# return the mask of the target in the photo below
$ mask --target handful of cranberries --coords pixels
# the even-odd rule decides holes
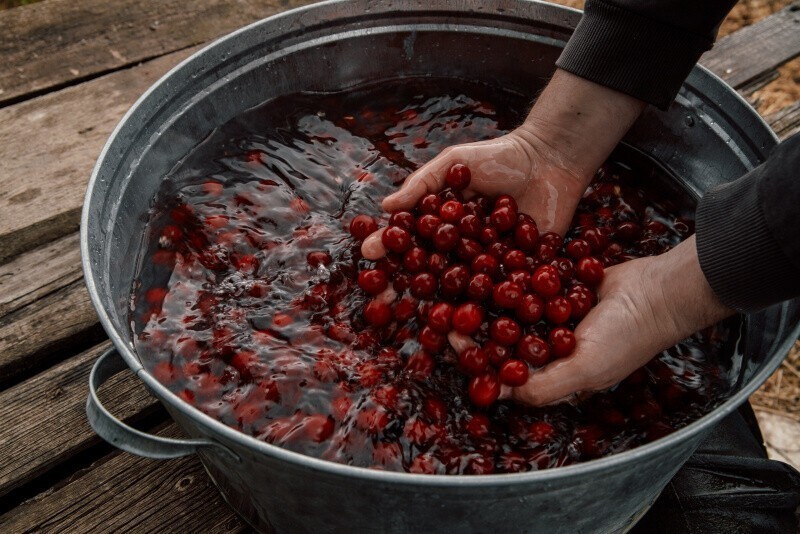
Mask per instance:
[[[489,407],[499,398],[502,384],[516,388],[526,383],[530,367],[540,367],[555,359],[568,356],[575,348],[574,325],[587,314],[596,301],[594,290],[604,278],[603,262],[591,253],[602,245],[585,239],[574,239],[565,246],[562,237],[552,232],[540,233],[534,220],[519,210],[514,198],[503,195],[493,201],[480,195],[466,200],[461,192],[470,184],[471,172],[465,165],[455,164],[448,171],[446,179],[447,188],[438,194],[428,194],[420,199],[413,212],[399,211],[392,214],[380,239],[388,254],[372,267],[358,272],[358,286],[371,297],[362,310],[365,322],[375,327],[387,327],[392,323],[413,332],[427,359],[444,351],[450,331],[474,338],[478,345],[462,351],[457,358],[457,367],[469,376],[469,398],[477,407]],[[362,240],[379,229],[376,220],[366,215],[358,215],[351,221],[350,230],[355,239]],[[390,282],[395,298],[388,292]]]

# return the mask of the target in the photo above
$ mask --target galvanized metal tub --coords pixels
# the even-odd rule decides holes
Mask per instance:
[[[739,348],[745,355],[738,392],[712,413],[672,435],[632,451],[578,465],[524,474],[449,477],[382,472],[331,463],[286,451],[237,432],[182,402],[144,370],[132,346],[128,299],[148,209],[162,178],[177,160],[215,128],[250,107],[286,93],[340,89],[388,77],[437,75],[483,80],[533,95],[547,81],[555,61],[581,14],[574,10],[524,0],[399,2],[358,0],[327,2],[266,19],[223,38],[181,63],[143,95],[118,125],[99,158],[86,195],[81,228],[82,263],[92,301],[117,351],[105,354],[93,369],[87,412],[96,432],[122,449],[149,457],[166,458],[197,453],[227,501],[251,524],[263,531],[490,531],[595,532],[625,531],[640,517],[710,429],[752,393],[778,365],[798,333],[799,304],[786,303],[747,317]],[[737,177],[762,162],[777,140],[760,118],[733,90],[703,68],[695,68],[668,113],[648,109],[625,140],[657,160],[696,194]],[[128,366],[147,384],[191,440],[166,440],[138,432],[122,424],[99,403],[95,391],[107,378]]]

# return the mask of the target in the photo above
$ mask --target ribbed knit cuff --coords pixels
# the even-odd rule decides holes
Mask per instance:
[[[706,193],[699,204],[696,215],[696,242],[701,268],[715,294],[727,306],[745,312],[752,312],[800,294],[800,280],[797,269],[786,255],[769,228],[762,209],[758,187],[760,167],[734,182],[716,188]]]
[[[583,17],[556,63],[558,67],[581,77],[619,91],[664,109],[668,107],[688,74],[703,52],[711,48],[713,42],[709,39],[597,0],[587,2]]]

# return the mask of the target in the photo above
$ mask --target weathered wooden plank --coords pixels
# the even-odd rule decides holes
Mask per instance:
[[[235,2],[224,0],[116,0],[112,2],[105,0],[48,0],[0,13],[0,52],[4,65],[0,72],[0,103],[19,100],[31,94],[37,94],[214,39],[252,22],[290,8],[310,3],[310,0],[239,0]]]
[[[124,113],[152,83],[196,49],[190,49],[171,54],[136,67],[101,77],[92,81],[0,110],[0,263],[15,255],[46,242],[77,231],[84,192],[95,161],[111,132]]]
[[[63,487],[52,492],[47,492],[15,508],[0,518],[0,532],[76,532],[111,533],[116,532],[237,533],[249,530],[226,504],[213,486],[198,460],[192,457],[169,461],[157,462],[122,453],[116,453],[105,461]],[[173,437],[180,437],[175,425],[158,434]]]
[[[79,235],[74,233],[19,256],[12,261],[0,266],[0,318],[17,310],[82,278],[79,244]]]
[[[0,405],[4,413],[0,429],[0,497],[46,472],[57,464],[63,463],[100,440],[88,425],[85,410],[89,372],[95,359],[111,345],[106,342],[72,358],[16,386],[0,392]],[[125,372],[114,376],[101,391],[103,403],[118,417],[129,420],[152,412],[158,402],[147,391],[141,381],[131,373]]]
[[[60,356],[57,352],[76,348],[75,346],[86,342],[86,336],[98,328],[98,319],[89,299],[88,293],[81,278],[17,311],[0,319],[0,382],[5,383],[12,381],[19,375],[57,360]]]
[[[767,121],[779,137],[784,140],[791,136],[800,132],[800,101],[766,117]]]
[[[800,2],[796,2],[786,8],[750,26],[741,29],[719,40],[712,49],[701,57],[700,63],[710,69],[734,87],[739,87],[795,57],[800,55]]]

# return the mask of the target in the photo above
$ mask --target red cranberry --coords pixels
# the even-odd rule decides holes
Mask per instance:
[[[483,321],[484,314],[482,309],[478,306],[468,302],[457,307],[453,314],[452,319],[453,329],[459,333],[465,335],[471,335],[478,331]]]
[[[404,296],[395,304],[394,313],[395,319],[400,322],[405,322],[410,320],[415,317],[418,305],[418,301],[410,296]]]
[[[436,397],[429,397],[425,399],[423,406],[423,412],[435,423],[444,423],[447,417],[447,406],[444,401]]]
[[[448,334],[451,328],[451,321],[454,310],[453,306],[447,303],[437,303],[432,306],[428,314],[427,323],[433,330],[441,334]]]
[[[392,286],[397,293],[401,293],[410,288],[411,280],[410,275],[404,272],[395,274],[392,282]]]
[[[490,224],[500,232],[506,232],[510,230],[515,226],[517,214],[514,210],[509,207],[494,208],[496,209],[490,214]]]
[[[499,378],[502,383],[512,387],[518,387],[523,385],[528,381],[529,372],[527,364],[519,360],[513,359],[507,361],[500,367],[499,374]]]
[[[506,243],[500,242],[495,242],[488,246],[486,250],[487,253],[493,256],[498,260],[502,260],[507,252],[511,249]]]
[[[526,254],[520,250],[514,249],[507,252],[503,257],[503,264],[506,269],[506,272],[515,270],[524,269],[526,266]]]
[[[410,466],[409,467],[409,472],[417,474],[436,474],[440,464],[431,453],[424,453],[415,457]]]
[[[573,262],[566,258],[561,257],[557,257],[549,263],[556,268],[560,276],[563,281],[570,281],[574,276],[575,271]]]
[[[593,252],[598,253],[603,252],[609,243],[609,232],[604,228],[586,228],[581,233],[581,238],[589,244]]]
[[[540,337],[531,334],[527,334],[520,339],[515,348],[515,353],[517,357],[527,362],[536,367],[544,366],[550,360],[550,349],[547,343]]]
[[[432,273],[436,275],[441,275],[445,271],[449,264],[446,255],[438,252],[434,252],[429,255],[427,263],[428,270]]]
[[[396,226],[392,226],[385,229],[382,236],[382,244],[389,250],[396,253],[403,253],[409,249],[412,245],[411,235],[404,229]]]
[[[518,222],[515,228],[514,235],[514,241],[516,246],[523,251],[530,252],[534,250],[539,238],[539,232],[535,222]]]
[[[456,250],[457,255],[462,261],[469,262],[473,260],[477,256],[483,252],[483,249],[479,243],[473,239],[461,238]]]
[[[545,316],[551,323],[558,324],[562,324],[569,320],[572,311],[570,301],[564,297],[554,297],[548,300],[545,307]]]
[[[469,271],[464,265],[454,265],[445,270],[442,274],[440,283],[442,294],[447,297],[455,297],[461,294],[466,290],[469,279]]]
[[[639,238],[641,231],[640,226],[634,222],[623,222],[616,227],[613,233],[615,239],[625,242],[632,242]]]
[[[463,217],[458,224],[458,228],[461,235],[473,239],[479,239],[482,228],[481,219],[477,215],[468,214]]]
[[[405,211],[398,211],[391,215],[388,222],[389,226],[396,226],[402,228],[408,232],[413,232],[416,225],[415,217],[409,212]]]
[[[542,317],[544,313],[545,304],[541,297],[535,294],[525,294],[522,297],[516,309],[517,318],[524,323],[531,324],[538,322]]]
[[[541,242],[535,246],[536,257],[542,262],[545,263],[549,263],[556,257],[557,253],[557,249],[545,243]]]
[[[507,280],[517,284],[521,287],[523,291],[528,291],[532,290],[532,283],[531,285],[532,277],[529,271],[523,270],[516,270],[507,275]]]
[[[437,215],[429,214],[423,214],[416,222],[416,231],[419,236],[425,239],[432,239],[433,236],[437,228],[441,225],[442,221]]]
[[[531,441],[544,445],[549,444],[555,436],[556,432],[554,428],[550,423],[543,421],[533,422],[529,427],[529,434]]]
[[[373,299],[364,307],[364,318],[370,325],[378,327],[384,326],[390,323],[392,318],[392,311],[389,305],[385,302]]]
[[[321,265],[328,265],[332,262],[332,258],[328,252],[320,251],[316,251],[308,254],[307,259],[308,264],[313,267],[317,267]]]
[[[502,345],[509,346],[514,345],[519,339],[521,335],[521,328],[517,322],[507,317],[499,317],[493,321],[490,325],[489,331],[491,339]]]
[[[580,259],[576,267],[576,277],[581,281],[591,286],[595,286],[599,285],[603,278],[604,274],[604,269],[602,263],[596,258],[589,256]]]
[[[442,351],[445,347],[447,342],[447,338],[426,325],[419,331],[418,340],[423,349],[432,354],[436,354]]]
[[[389,256],[385,256],[376,262],[376,269],[377,269],[383,272],[388,276],[391,276],[398,272],[400,268],[400,263],[395,257]]]
[[[438,195],[434,194],[427,194],[421,198],[418,204],[419,211],[423,214],[429,214],[438,215],[439,210],[441,206],[442,202]]]
[[[540,236],[540,242],[548,245],[554,249],[559,250],[563,245],[563,238],[558,234],[554,232],[546,232]]]
[[[498,241],[499,237],[499,233],[495,228],[489,227],[485,227],[479,232],[478,240],[484,245],[489,245]]]
[[[502,308],[513,309],[517,307],[522,297],[523,291],[521,287],[514,282],[504,281],[494,286],[493,293],[493,300],[496,305]]]
[[[458,359],[459,364],[461,367],[468,375],[475,376],[482,374],[488,369],[489,363],[489,359],[483,350],[479,347],[470,347],[459,354]]]
[[[445,180],[447,186],[455,190],[462,190],[467,188],[471,179],[471,173],[469,168],[465,165],[458,163],[449,168],[446,175]]]
[[[467,296],[471,299],[478,301],[483,301],[489,298],[492,293],[494,285],[491,278],[487,274],[480,273],[473,275],[470,279],[466,290]]]
[[[413,247],[404,254],[403,265],[406,271],[410,273],[416,273],[423,270],[427,264],[427,254],[424,249],[417,247]]]
[[[546,297],[552,297],[559,293],[561,289],[561,281],[557,270],[550,265],[542,265],[534,271],[531,282],[534,290],[539,294]]]
[[[576,321],[580,320],[588,314],[592,306],[592,295],[586,291],[577,291],[572,289],[567,293],[566,297],[571,306],[571,318]]]
[[[504,362],[510,358],[512,352],[510,348],[499,344],[491,340],[485,342],[482,348],[488,357],[491,364],[496,367],[500,367]]]
[[[418,351],[409,357],[404,368],[406,372],[414,378],[419,380],[423,380],[427,378],[432,374],[435,364],[434,359],[427,353],[423,351]]]
[[[438,251],[447,252],[454,249],[457,245],[460,237],[457,228],[451,224],[443,223],[435,230],[433,237],[433,242]]]
[[[470,399],[475,406],[482,407],[487,407],[491,405],[498,399],[501,388],[500,382],[494,373],[489,372],[475,377],[470,381],[468,391]]]
[[[562,358],[567,356],[572,353],[576,345],[576,340],[573,332],[569,329],[565,327],[557,327],[551,331],[548,337],[553,355],[558,358]]]
[[[437,282],[435,276],[429,273],[420,273],[415,275],[411,281],[410,289],[412,294],[416,297],[422,299],[430,298],[436,293],[437,287]]]
[[[439,211],[439,216],[445,223],[459,223],[465,214],[463,204],[456,200],[451,200],[443,203]]]
[[[518,206],[514,198],[508,195],[501,195],[495,200],[494,209],[505,207],[511,208],[513,212],[518,212]]]
[[[483,253],[478,255],[472,260],[471,266],[473,273],[484,273],[490,276],[490,277],[495,276],[499,273],[500,266],[498,260],[492,255]]]
[[[350,233],[357,240],[362,241],[371,234],[378,230],[378,224],[371,216],[361,214],[363,215],[358,215],[350,222]]]
[[[470,436],[474,438],[482,438],[488,436],[490,427],[490,419],[485,415],[481,413],[474,413],[466,424],[465,429]]]
[[[577,260],[585,256],[589,256],[591,253],[591,248],[588,242],[582,239],[574,239],[568,243],[565,249],[567,254],[571,257]]]
[[[371,295],[377,295],[384,291],[388,286],[388,278],[384,272],[376,269],[372,269],[361,271],[358,276],[358,285],[367,293]]]

